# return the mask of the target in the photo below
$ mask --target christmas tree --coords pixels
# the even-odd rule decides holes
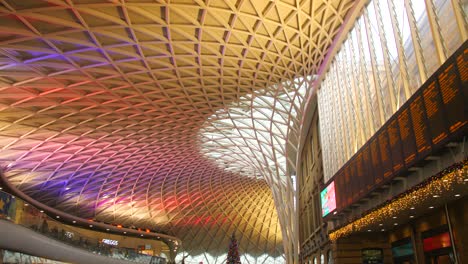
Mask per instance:
[[[227,258],[227,264],[240,264],[240,258],[238,250],[238,245],[234,232],[231,237],[231,240],[229,246],[229,250]]]

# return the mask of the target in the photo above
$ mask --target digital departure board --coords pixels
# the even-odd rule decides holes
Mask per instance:
[[[380,161],[380,154],[378,142],[377,138],[373,137],[369,143],[370,147],[370,152],[371,156],[373,173],[374,177],[374,183],[373,185],[379,184],[383,179],[383,172],[382,167]]]
[[[403,157],[402,155],[401,140],[400,136],[398,123],[397,118],[392,118],[394,119],[390,119],[390,122],[387,128],[387,130],[389,141],[389,145],[391,153],[393,163],[393,169],[394,173],[396,173],[403,169],[404,165]],[[408,109],[403,109],[406,110]]]
[[[361,151],[356,157],[356,173],[357,183],[356,181],[358,191],[356,195],[359,197],[363,195],[364,193],[364,175],[365,177],[364,171],[363,158],[363,154]]]
[[[465,108],[465,99],[462,93],[461,84],[455,67],[455,63],[451,62],[447,66],[438,76],[438,79],[443,103],[445,107],[446,115],[448,122],[449,132],[454,133],[461,129],[466,123],[465,112],[461,110]]]
[[[362,176],[363,182],[363,188],[364,192],[366,192],[372,189],[374,181],[374,174],[372,168],[373,167],[372,163],[370,147],[371,146],[367,145],[363,148],[363,156],[362,154],[363,160],[362,158],[363,164],[363,178]]]
[[[403,158],[406,165],[411,164],[415,161],[416,157],[416,148],[414,138],[414,133],[410,115],[408,109],[406,109],[400,113],[397,118],[398,122],[403,154]]]
[[[416,96],[410,105],[410,109],[412,121],[412,127],[414,132],[414,136],[418,155],[425,155],[430,151],[431,145],[430,137],[428,129],[429,129],[428,123],[426,119],[426,113],[423,101],[421,94],[416,94]],[[407,166],[410,164],[406,164]]]
[[[353,201],[353,194],[351,186],[351,181],[350,176],[351,172],[351,166],[346,166],[345,168],[344,166],[345,184],[346,188],[342,189],[342,190],[346,192],[344,194],[346,198],[346,206],[349,206]]]
[[[441,96],[440,91],[438,87],[438,83],[436,78],[429,79],[427,88],[422,92],[428,121],[427,122],[431,124],[431,139],[432,143],[435,147],[444,143],[448,136],[447,124],[445,118],[444,109]]]
[[[404,175],[405,171],[422,161],[433,152],[445,146],[448,142],[459,140],[468,133],[468,70],[468,40],[420,87],[420,88],[361,148],[330,180],[336,182],[337,204],[338,211],[343,210],[379,186],[389,181],[398,175]]]
[[[352,201],[356,200],[358,198],[359,190],[359,186],[358,181],[359,183],[359,178],[357,177],[356,160],[357,159],[352,159],[350,165],[349,164],[350,172],[350,190],[352,191],[351,196],[352,194]]]
[[[379,135],[378,133],[378,138],[380,150],[380,154],[382,167],[384,173],[383,174],[384,178],[390,177],[393,173],[392,169],[392,165],[390,149],[388,141],[388,136],[386,126],[384,126],[382,130],[381,128]]]
[[[468,96],[468,50],[466,49],[459,53],[456,57],[455,57],[459,76],[462,84],[464,96]]]
[[[338,173],[341,175],[336,177],[335,185],[335,189],[343,189],[344,187],[344,181],[343,172],[342,170]],[[343,209],[341,208],[345,205],[345,201],[343,199],[345,196],[342,194],[340,194],[336,193],[335,196],[336,199],[337,209]]]

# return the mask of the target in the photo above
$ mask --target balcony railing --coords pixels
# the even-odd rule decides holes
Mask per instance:
[[[116,244],[114,240],[100,240],[95,237],[90,237],[80,232],[78,228],[68,226],[50,217],[41,210],[34,207],[21,199],[3,191],[0,191],[0,219],[5,219],[51,238],[73,246],[79,248],[89,251],[96,254],[113,258],[125,260],[138,263],[157,264],[165,264],[167,259],[157,256],[152,256],[138,253],[137,249],[120,247],[112,244]],[[141,244],[145,244],[144,239]]]

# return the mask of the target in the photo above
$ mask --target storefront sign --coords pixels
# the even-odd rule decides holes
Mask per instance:
[[[383,250],[381,249],[376,248],[374,249],[363,249],[362,252],[362,256],[363,264],[383,264]]]
[[[101,242],[105,244],[114,246],[118,246],[118,241],[116,240],[106,239],[102,239],[102,241]]]

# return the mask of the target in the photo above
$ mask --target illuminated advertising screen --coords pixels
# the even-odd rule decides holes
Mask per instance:
[[[427,238],[423,239],[423,248],[425,252],[436,250],[442,248],[450,247],[451,246],[451,242],[450,237],[448,232],[446,232],[441,234]]]
[[[411,243],[407,243],[405,244],[393,247],[392,248],[392,253],[394,258],[397,258],[414,254],[413,247]]]
[[[321,191],[321,198],[322,216],[326,216],[327,215],[331,212],[336,209],[336,204],[335,185],[333,180],[324,190]]]

